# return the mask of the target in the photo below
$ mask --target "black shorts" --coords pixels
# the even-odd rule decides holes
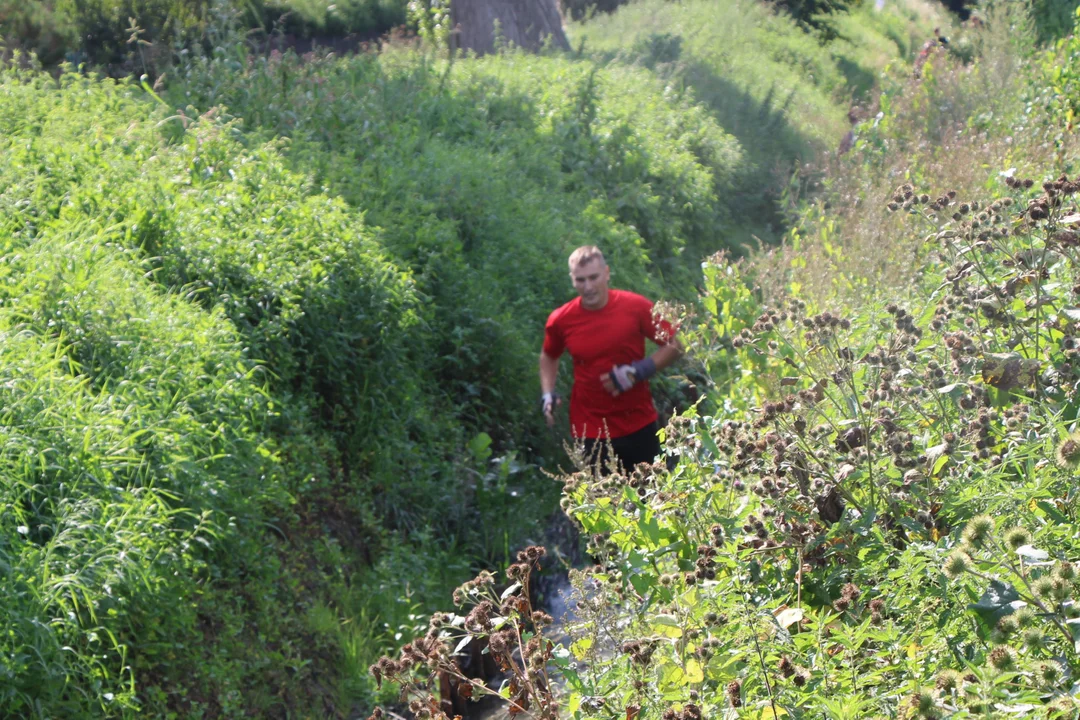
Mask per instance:
[[[609,448],[617,461],[621,472],[627,473],[640,463],[653,463],[661,451],[658,436],[658,421],[654,421],[643,428],[629,435],[616,438],[584,438],[584,457],[589,467],[599,467],[601,474],[608,473]]]

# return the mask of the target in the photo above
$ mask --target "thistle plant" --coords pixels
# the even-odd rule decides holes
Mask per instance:
[[[397,660],[386,655],[368,669],[378,682],[390,681],[400,685],[400,697],[417,720],[446,720],[465,711],[454,699],[465,701],[486,696],[499,697],[506,701],[508,713],[543,720],[558,718],[558,704],[548,671],[555,645],[544,636],[544,629],[554,621],[550,615],[534,608],[530,599],[530,581],[547,551],[542,547],[532,545],[518,553],[517,562],[507,569],[506,575],[511,584],[499,594],[495,590],[495,576],[485,571],[453,592],[455,605],[470,608],[466,615],[439,613],[432,616],[425,636],[404,645]],[[471,645],[485,648],[481,652],[493,659],[498,669],[509,676],[499,691],[492,690],[480,679],[467,676],[457,660],[459,653]],[[382,718],[382,709],[376,709],[372,719]]]
[[[977,578],[989,586],[980,606],[980,616],[990,629],[989,636],[996,645],[987,658],[991,666],[1000,671],[1015,669],[1022,656],[1025,665],[1037,671],[1027,679],[1045,690],[1061,692],[1066,678],[1065,667],[1074,673],[1080,666],[1080,657],[1075,649],[1080,633],[1076,629],[1080,611],[1076,601],[1080,588],[1080,573],[1074,563],[1066,560],[1051,560],[1048,552],[1035,546],[1031,531],[1018,525],[1002,530],[990,516],[982,515],[972,519],[965,527],[960,545],[948,556],[942,570],[953,582],[961,582],[965,576]]]

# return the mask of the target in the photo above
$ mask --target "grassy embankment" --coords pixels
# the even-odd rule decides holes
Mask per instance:
[[[691,300],[699,258],[775,221],[749,217],[742,200],[763,188],[766,166],[714,117],[719,95],[699,106],[654,68],[581,58],[496,57],[448,66],[407,49],[351,59],[250,58],[239,45],[176,69],[158,102],[133,84],[8,70],[2,83],[3,277],[5,479],[1,551],[6,576],[3,707],[13,715],[151,715],[216,716],[345,713],[374,693],[365,664],[420,623],[412,614],[435,607],[472,564],[505,562],[507,545],[533,533],[549,494],[530,463],[551,454],[552,443],[534,416],[536,335],[547,310],[568,297],[560,261],[576,244],[599,241],[613,258],[619,284],[659,296]],[[786,89],[802,85],[802,36],[771,18],[772,48],[791,43]],[[793,149],[827,143],[761,98],[743,106],[788,127]],[[842,116],[848,92],[837,84],[822,87],[822,104]],[[767,157],[790,168],[800,154],[777,150]]]

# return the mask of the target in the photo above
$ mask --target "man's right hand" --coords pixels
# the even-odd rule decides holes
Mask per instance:
[[[542,410],[549,428],[553,426],[555,422],[554,412],[561,404],[561,396],[556,392],[553,391],[542,394],[541,400]]]

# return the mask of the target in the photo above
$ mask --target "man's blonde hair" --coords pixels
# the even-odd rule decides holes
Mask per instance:
[[[577,248],[569,257],[568,264],[571,272],[579,266],[595,259],[606,265],[606,261],[602,252],[597,246],[591,245]]]

